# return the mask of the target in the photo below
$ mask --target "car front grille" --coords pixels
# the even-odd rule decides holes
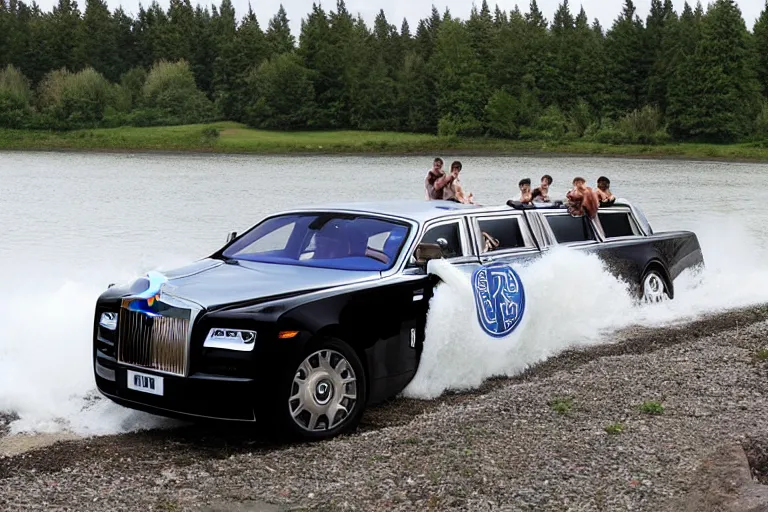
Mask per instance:
[[[188,353],[189,349],[188,338],[190,319],[166,316],[153,316],[123,308],[120,312],[118,323],[119,336],[118,341],[118,362],[124,364],[140,367],[179,376],[186,376],[188,369]]]

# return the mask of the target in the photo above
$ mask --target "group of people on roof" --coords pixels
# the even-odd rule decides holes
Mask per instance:
[[[546,173],[541,179],[539,186],[531,190],[531,181],[528,177],[521,180],[518,185],[520,193],[516,199],[506,202],[510,204],[517,204],[530,207],[550,207],[558,204],[567,206],[571,215],[595,217],[599,208],[613,205],[616,200],[610,190],[610,180],[604,176],[599,177],[595,189],[586,185],[586,180],[581,177],[573,178],[572,187],[565,195],[565,201],[553,201],[550,197],[550,188],[554,179]],[[432,168],[428,171],[425,181],[425,192],[427,200],[444,200],[467,204],[475,204],[473,194],[465,192],[460,180],[462,165],[460,161],[453,162],[448,173],[443,170],[444,162],[440,157],[434,159]]]

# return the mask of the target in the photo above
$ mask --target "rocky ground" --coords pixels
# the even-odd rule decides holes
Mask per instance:
[[[676,328],[632,330],[622,334],[616,343],[587,351],[566,353],[514,379],[493,380],[476,392],[449,396],[433,402],[398,400],[368,412],[358,433],[323,443],[280,445],[255,440],[243,432],[224,432],[201,427],[68,441],[0,459],[0,510],[230,510],[239,511],[316,510],[565,510],[580,511],[593,510],[768,510],[768,471],[768,306],[721,314]]]

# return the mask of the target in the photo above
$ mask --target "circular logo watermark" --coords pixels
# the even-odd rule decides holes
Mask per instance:
[[[516,329],[522,320],[525,309],[525,296],[523,284],[519,276],[510,265],[503,263],[499,263],[480,267],[473,272],[472,283],[479,323],[484,331],[492,337],[500,338],[508,335]]]

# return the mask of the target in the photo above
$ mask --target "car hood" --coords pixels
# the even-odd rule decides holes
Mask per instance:
[[[255,300],[307,291],[313,291],[363,281],[379,279],[381,274],[377,271],[352,271],[244,261],[225,262],[213,259],[205,259],[184,267],[162,273],[168,280],[162,289],[165,293],[194,302],[202,307],[207,308]]]

